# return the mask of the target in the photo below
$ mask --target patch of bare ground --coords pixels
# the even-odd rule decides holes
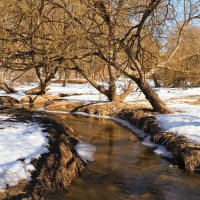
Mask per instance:
[[[88,81],[84,79],[71,79],[67,80],[67,83],[72,84],[83,84],[88,83]]]
[[[73,109],[73,112],[84,112],[90,114],[94,114],[102,116],[107,116],[118,117],[118,115],[127,111],[128,109],[130,112],[134,112],[137,110],[143,112],[149,113],[149,114],[153,112],[153,110],[149,107],[144,104],[140,104],[136,103],[135,104],[121,103],[107,102],[109,103],[100,103],[98,104],[92,103],[78,107]]]
[[[71,102],[66,100],[60,99],[56,99],[58,100],[54,100],[46,102],[44,105],[45,110],[61,111],[65,111],[70,112],[75,108],[83,105],[83,103],[77,102]]]
[[[17,186],[7,187],[4,191],[0,193],[0,200],[45,200],[48,192],[60,190],[68,190],[70,185],[79,175],[84,166],[84,163],[77,154],[74,149],[74,145],[78,142],[78,138],[73,130],[65,125],[58,123],[55,118],[45,114],[45,115],[38,112],[31,112],[24,109],[5,109],[0,112],[13,115],[18,121],[27,122],[33,122],[38,123],[46,128],[45,131],[49,133],[48,140],[49,138],[49,148],[48,146],[49,153],[42,154],[39,159],[32,159],[31,162],[37,170],[31,172],[31,177],[32,179],[29,183],[25,180],[21,180]]]
[[[189,95],[191,96],[177,97],[170,98],[170,103],[182,103],[185,104],[183,103],[190,104],[194,105],[197,100],[198,102],[199,96],[197,95]]]
[[[0,105],[3,106],[15,106],[20,102],[18,100],[12,97],[8,96],[0,96]]]
[[[44,105],[44,103],[45,103],[52,100],[60,99],[60,96],[58,95],[26,95],[28,96],[24,96],[21,100],[21,103],[27,103],[31,104]]]
[[[193,105],[200,105],[200,98],[196,98],[194,102],[190,103]]]

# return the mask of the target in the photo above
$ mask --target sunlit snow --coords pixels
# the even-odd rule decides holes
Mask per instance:
[[[185,135],[191,141],[195,143],[200,143],[200,106],[196,105],[192,105],[200,96],[200,88],[189,88],[185,89],[175,88],[154,88],[155,90],[161,98],[166,103],[168,107],[175,111],[175,114],[167,115],[160,115],[156,116],[156,117],[164,131],[171,131],[178,135]],[[104,102],[108,101],[107,97],[99,92],[88,83],[80,84],[68,84],[64,87],[62,87],[62,84],[52,83],[49,87],[47,94],[69,94],[76,93],[80,95],[76,95],[63,97],[62,98],[70,101],[74,101],[90,103],[91,102]],[[150,105],[145,99],[144,95],[135,86],[134,90],[125,100],[125,102],[132,103],[140,101],[141,102],[145,102]],[[11,95],[19,100],[25,95],[25,91],[36,86],[36,83],[30,83],[26,85],[16,87],[17,93]],[[126,79],[119,79],[117,82],[117,89],[118,95],[122,91],[124,87],[127,83]],[[150,146],[154,146],[147,137],[146,139],[143,133],[138,134],[144,138],[143,144]],[[129,128],[131,128],[130,124],[124,121],[119,121],[119,118],[114,120],[120,123]],[[7,95],[4,91],[0,91],[0,95]],[[156,154],[162,152],[161,150],[155,150]],[[105,87],[107,87],[107,83],[104,83]]]
[[[47,148],[48,144],[47,133],[43,132],[43,128],[38,125],[39,124],[17,122],[8,116],[2,114],[0,117],[0,189],[5,188],[7,184],[11,186],[16,185],[20,179],[25,179],[30,180],[30,171],[33,171],[34,169],[33,165],[29,164],[32,158],[39,158],[40,154],[48,152]]]

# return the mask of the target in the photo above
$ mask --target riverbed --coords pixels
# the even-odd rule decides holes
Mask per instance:
[[[73,128],[81,138],[81,140],[89,142],[95,146],[97,150],[94,154],[95,161],[89,163],[79,179],[74,182],[68,192],[59,192],[53,193],[48,196],[48,200],[127,200],[134,200],[138,199],[145,200],[186,200],[190,199],[195,200],[200,200],[200,175],[190,173],[172,165],[169,161],[155,154],[152,149],[141,144],[141,141],[130,130],[119,125],[109,120],[101,120],[79,116],[65,115],[63,114],[58,116],[62,121]]]

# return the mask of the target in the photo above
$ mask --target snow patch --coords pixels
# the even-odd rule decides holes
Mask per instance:
[[[185,136],[194,143],[200,143],[200,116],[195,116],[184,114],[170,114],[168,115],[157,115],[155,116],[158,121],[159,121],[160,125],[163,130],[168,132],[172,132],[177,135],[183,135]]]
[[[42,154],[48,152],[47,148],[48,144],[47,133],[43,132],[43,128],[38,125],[39,124],[16,122],[10,116],[1,115],[0,118],[0,177],[0,190],[4,188],[8,185],[12,186],[17,185],[19,180],[23,179],[30,180],[30,171],[34,171],[34,166],[30,164],[31,158],[38,158]]]
[[[161,145],[157,145],[159,146],[153,151],[156,153],[165,157],[172,158],[172,156],[171,152],[167,151],[165,147]]]
[[[144,141],[142,143],[143,145],[154,148],[155,147],[159,146],[151,141],[151,136],[150,135],[146,137],[145,137]]]
[[[87,142],[83,141],[81,141],[76,145],[74,146],[76,147],[74,147],[79,156],[85,161],[93,161],[95,160],[93,156],[94,152],[96,151],[96,147]]]

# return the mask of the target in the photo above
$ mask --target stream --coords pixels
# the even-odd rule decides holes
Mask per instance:
[[[87,141],[94,145],[97,149],[94,155],[95,161],[89,163],[81,175],[81,177],[74,182],[68,192],[58,192],[52,193],[48,196],[48,200],[190,200],[200,200],[200,175],[193,174],[172,166],[170,162],[154,153],[151,148],[142,145],[140,140],[128,129],[109,120],[101,120],[79,116],[65,115],[63,114],[59,116],[61,120],[72,127],[81,137],[82,141]]]

